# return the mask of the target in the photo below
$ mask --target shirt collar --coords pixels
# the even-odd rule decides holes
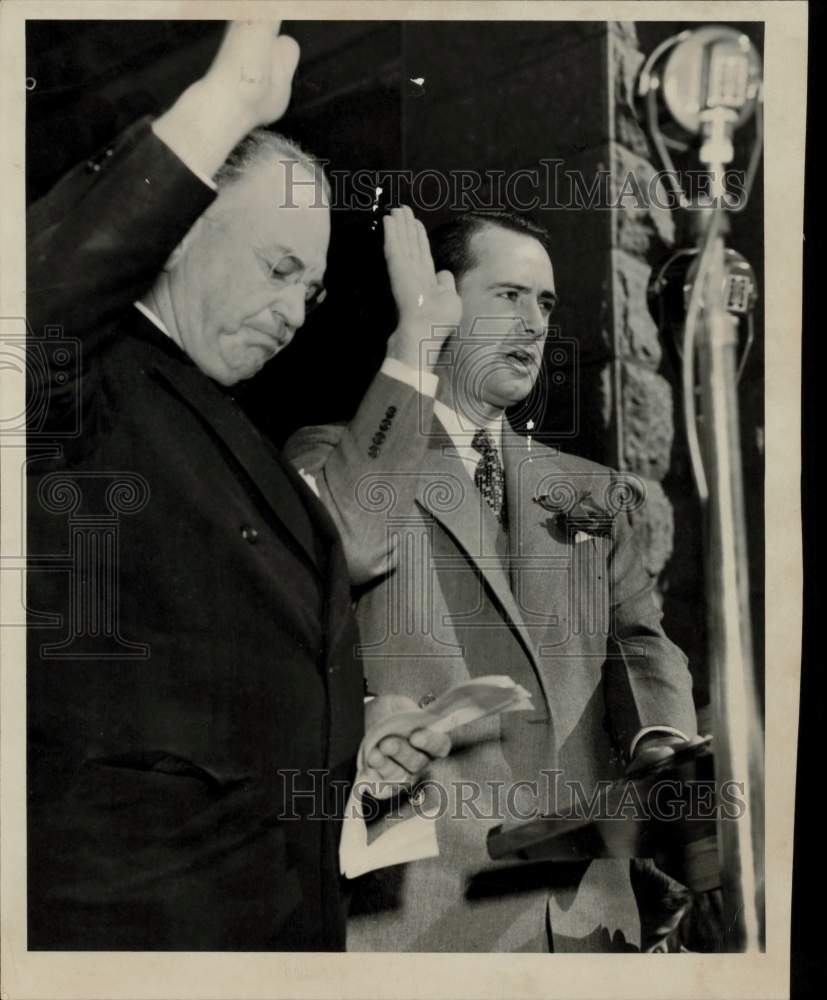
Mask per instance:
[[[168,337],[172,338],[168,330],[160,318],[154,313],[141,301],[135,301],[133,304],[149,321]]]
[[[469,422],[463,423],[455,410],[439,400],[434,401],[434,413],[448,433],[456,449],[461,457],[476,464],[479,460],[479,453],[472,446],[474,430]],[[500,455],[502,454],[502,436],[504,415],[500,413],[497,417],[481,426],[489,431],[492,437],[495,447]]]

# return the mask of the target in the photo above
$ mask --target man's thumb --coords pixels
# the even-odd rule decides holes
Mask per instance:
[[[453,275],[449,270],[441,270],[436,275],[436,280],[441,289],[455,291],[455,283]]]
[[[292,37],[280,34],[273,44],[273,61],[274,79],[285,78],[291,79],[297,67],[300,56],[300,48],[298,42]]]

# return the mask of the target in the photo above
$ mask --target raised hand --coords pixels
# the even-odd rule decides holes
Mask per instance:
[[[299,59],[299,46],[293,38],[279,34],[282,21],[234,21],[229,23],[220,47],[201,83],[214,94],[217,101],[230,104],[242,119],[245,133],[258,126],[272,123],[283,115],[289,103],[293,78]]]
[[[192,169],[210,177],[217,171],[233,148],[247,133],[259,126],[269,124],[282,116],[289,103],[293,76],[299,59],[299,46],[292,38],[279,35],[281,21],[230,22],[216,56],[204,76],[189,86],[169,109],[152,124],[153,131]]]
[[[398,312],[398,324],[388,343],[388,356],[396,358],[414,368],[431,368],[424,355],[437,353],[421,350],[422,341],[443,341],[460,320],[463,305],[455,288],[453,276],[447,270],[436,273],[426,232],[423,225],[414,216],[409,207],[391,209],[390,215],[384,217],[384,250],[392,289]]]

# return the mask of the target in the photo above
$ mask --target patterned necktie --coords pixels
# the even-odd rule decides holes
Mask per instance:
[[[503,528],[507,527],[507,514],[504,473],[501,461],[490,432],[486,429],[478,429],[472,441],[472,447],[482,455],[476,468],[474,478],[475,484]]]

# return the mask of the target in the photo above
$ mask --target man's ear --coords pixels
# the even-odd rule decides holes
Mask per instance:
[[[178,264],[196,238],[199,236],[205,224],[204,216],[202,214],[195,222],[179,243],[174,249],[166,261],[163,267],[164,271],[169,272],[173,270]]]

